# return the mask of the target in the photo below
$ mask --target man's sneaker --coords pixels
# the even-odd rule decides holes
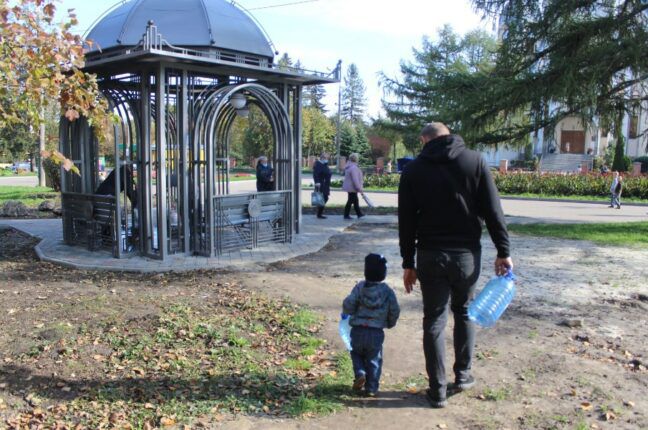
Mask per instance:
[[[356,218],[360,219],[366,216],[364,215],[366,214],[360,214],[356,216],[358,217]]]
[[[344,219],[346,220],[350,220],[353,219],[349,216],[344,216]]]
[[[430,389],[426,389],[426,397],[429,403],[432,408],[444,408],[448,405],[446,397],[441,397],[435,396],[431,394]]]
[[[377,393],[372,391],[366,391],[365,396],[369,398],[373,398],[376,397]]]
[[[366,375],[362,375],[355,379],[352,388],[355,391],[361,391],[364,387],[366,380]]]
[[[476,383],[475,379],[472,375],[467,378],[468,379],[462,380],[455,380],[454,384],[451,385],[451,389],[456,392],[458,392],[470,389],[474,387]]]

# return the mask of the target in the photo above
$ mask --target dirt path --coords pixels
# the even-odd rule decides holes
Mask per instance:
[[[648,373],[646,369],[648,358],[646,322],[648,306],[648,251],[595,246],[586,242],[513,237],[518,279],[517,299],[495,328],[479,331],[474,372],[480,384],[471,392],[452,397],[448,409],[430,410],[421,394],[411,395],[406,388],[408,381],[424,388],[420,292],[406,296],[401,286],[396,230],[392,225],[354,227],[335,238],[318,253],[268,267],[266,272],[256,271],[241,280],[249,287],[258,288],[271,295],[286,296],[322,312],[328,321],[326,335],[339,349],[341,344],[336,335],[336,324],[342,299],[362,273],[363,256],[370,251],[386,254],[391,266],[388,282],[395,287],[403,310],[398,326],[386,335],[383,392],[377,400],[353,402],[346,412],[315,420],[291,422],[247,419],[225,425],[230,428],[447,428],[453,429],[552,428],[579,429],[593,428],[626,429],[648,428]],[[479,282],[482,286],[491,275],[489,262],[494,259],[494,248],[485,239],[484,260],[486,267]],[[582,327],[561,326],[565,320]],[[451,339],[448,337],[448,359],[452,353]]]
[[[518,296],[496,328],[479,332],[474,372],[479,384],[473,391],[452,397],[448,409],[431,410],[422,395],[412,392],[424,388],[420,291],[406,296],[401,288],[396,226],[390,225],[358,225],[338,235],[320,252],[270,266],[256,266],[241,272],[197,272],[162,275],[134,275],[71,270],[36,262],[33,256],[12,257],[10,236],[3,239],[0,264],[0,358],[29,350],[37,340],[64,337],[70,328],[108,319],[138,318],[154,313],[160,306],[181,300],[198,303],[214,300],[220,296],[214,282],[235,282],[275,297],[287,297],[321,312],[326,320],[324,334],[335,349],[343,350],[335,330],[342,300],[362,274],[364,255],[370,251],[384,253],[390,262],[389,283],[395,288],[403,310],[398,326],[386,335],[384,376],[379,397],[370,401],[354,397],[342,412],[318,419],[284,420],[248,416],[221,423],[220,427],[235,429],[327,429],[331,428],[430,429],[648,429],[648,333],[646,326],[648,315],[648,251],[598,246],[585,242],[512,237],[518,278]],[[484,240],[485,270],[479,283],[483,285],[490,275],[490,263],[494,258],[494,249]],[[564,319],[583,326],[571,328],[561,325]],[[448,355],[453,352],[448,338]]]

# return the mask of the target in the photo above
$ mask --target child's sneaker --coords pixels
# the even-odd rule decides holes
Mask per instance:
[[[363,374],[358,377],[355,380],[352,387],[353,391],[359,392],[363,389],[366,381],[366,376]]]

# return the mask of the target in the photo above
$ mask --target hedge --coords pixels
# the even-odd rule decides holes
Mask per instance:
[[[582,175],[578,174],[566,175],[561,174],[515,173],[508,173],[504,174],[494,173],[494,180],[500,193],[511,194],[522,194],[526,193],[562,196],[578,195],[583,196],[609,196],[612,179],[611,175],[592,174]],[[623,178],[623,196],[644,199],[648,199],[648,177],[644,176],[634,177],[628,176]]]
[[[577,174],[561,174],[517,172],[511,172],[503,174],[494,171],[493,176],[498,190],[504,194],[540,194],[558,196],[608,196],[612,178],[610,174],[606,176],[595,173],[585,175]],[[648,200],[648,176],[643,175],[638,177],[625,176],[622,196]],[[366,175],[364,181],[364,186],[368,188],[378,188],[393,189],[398,187],[400,175],[396,174],[388,175]],[[332,187],[341,187],[341,181],[332,181]]]

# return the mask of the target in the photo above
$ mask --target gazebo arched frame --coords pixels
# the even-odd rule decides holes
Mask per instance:
[[[100,182],[98,166],[99,144],[85,118],[72,122],[61,119],[60,150],[82,171],[80,176],[62,171],[64,241],[71,245],[85,244],[90,250],[109,249],[117,258],[137,255],[164,260],[175,254],[216,256],[240,249],[253,249],[267,242],[290,242],[294,234],[299,233],[301,221],[301,93],[304,85],[339,81],[339,67],[329,76],[266,64],[251,64],[244,58],[205,57],[204,53],[181,49],[166,44],[153,24],[149,24],[140,46],[118,53],[114,52],[89,58],[86,69],[98,75],[100,86],[118,120],[109,139],[113,153],[115,194],[99,195],[96,191]],[[237,112],[230,101],[234,94],[243,94],[249,104],[256,104],[270,121],[274,145],[275,191],[258,193],[230,194],[230,172],[229,138]]]

